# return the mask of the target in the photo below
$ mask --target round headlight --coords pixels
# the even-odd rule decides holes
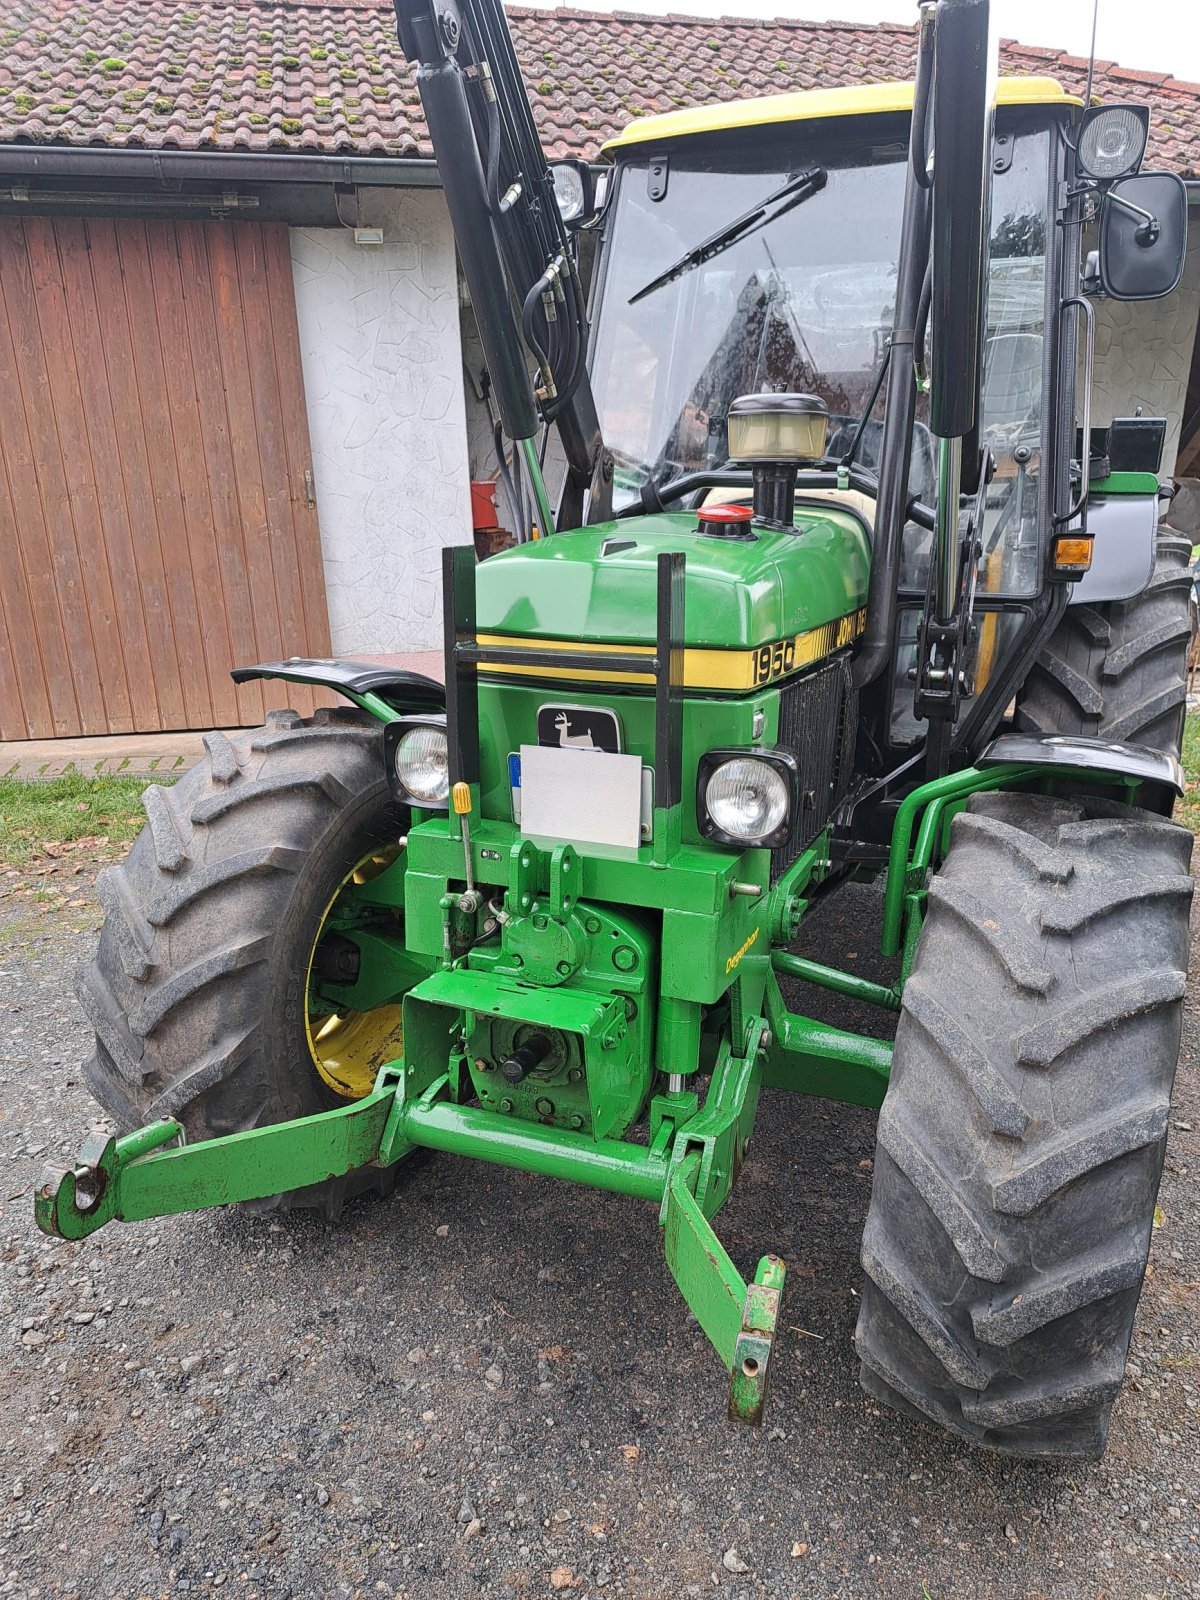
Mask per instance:
[[[1086,119],[1079,138],[1077,154],[1078,164],[1085,174],[1104,182],[1137,171],[1146,147],[1148,135],[1148,123],[1145,108],[1126,106],[1112,106],[1093,110]]]
[[[432,806],[446,803],[449,791],[448,750],[446,732],[439,727],[419,726],[407,730],[398,741],[395,754],[395,769],[398,780],[407,793],[417,802]]]
[[[769,837],[782,827],[787,818],[789,795],[787,783],[779,770],[767,762],[749,756],[730,759],[716,768],[709,779],[705,792],[705,807],[712,822],[722,833],[740,841],[753,842]]]

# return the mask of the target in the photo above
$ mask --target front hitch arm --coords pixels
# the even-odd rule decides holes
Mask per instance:
[[[708,1222],[692,1189],[699,1177],[700,1157],[692,1152],[675,1169],[667,1190],[664,1224],[666,1260],[681,1293],[730,1374],[728,1414],[731,1420],[761,1426],[767,1398],[771,1358],[781,1306],[786,1270],[781,1259],[771,1254],[760,1259],[753,1284],[746,1284]]]
[[[74,1167],[46,1166],[35,1195],[35,1219],[46,1234],[74,1240],[83,1239],[111,1220],[131,1222],[204,1208],[264,1198],[337,1177],[376,1160],[398,1085],[384,1070],[371,1095],[321,1114],[186,1145],[180,1123],[169,1117],[122,1137],[89,1136]]]

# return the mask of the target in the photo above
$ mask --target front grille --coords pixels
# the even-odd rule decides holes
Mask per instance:
[[[772,852],[772,881],[776,880],[823,829],[848,788],[853,768],[857,694],[852,681],[850,660],[847,655],[789,683],[781,690],[778,745],[793,754],[799,761],[801,802],[789,840]]]

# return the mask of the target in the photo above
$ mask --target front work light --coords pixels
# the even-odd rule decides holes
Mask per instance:
[[[1083,175],[1102,182],[1108,182],[1138,171],[1147,146],[1149,123],[1149,108],[1141,105],[1119,105],[1092,108],[1085,112],[1077,145],[1077,163]]]
[[[415,805],[428,808],[439,808],[447,806],[449,790],[448,747],[445,727],[432,722],[421,722],[409,726],[400,732],[395,744],[393,761],[396,779],[405,796]]]
[[[796,758],[786,751],[730,748],[709,751],[700,759],[697,782],[697,817],[700,834],[718,843],[739,847],[775,848],[786,842],[791,829],[799,783],[799,770]]]
[[[587,221],[595,209],[593,176],[589,167],[583,160],[568,159],[551,163],[550,168],[556,202],[562,222],[569,226]]]

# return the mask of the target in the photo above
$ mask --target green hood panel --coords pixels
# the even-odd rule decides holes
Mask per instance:
[[[477,571],[477,627],[480,634],[649,645],[655,642],[657,556],[663,552],[683,551],[686,555],[685,644],[694,647],[748,649],[809,630],[858,610],[866,603],[871,551],[862,525],[853,514],[834,509],[817,513],[799,507],[795,532],[761,531],[753,541],[729,540],[698,534],[695,512],[666,513],[605,523],[535,541],[483,561]]]

